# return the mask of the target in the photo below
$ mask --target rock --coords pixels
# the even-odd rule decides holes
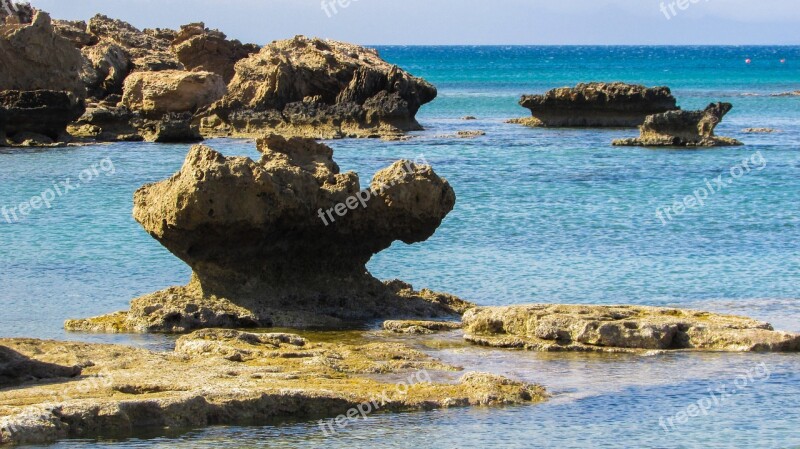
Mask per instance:
[[[800,90],[796,90],[798,91],[787,92],[775,94],[770,95],[772,96],[778,97],[793,96],[800,96]]]
[[[370,275],[365,266],[372,256],[398,240],[410,244],[428,239],[455,205],[455,195],[448,182],[435,174],[431,167],[401,160],[375,174],[369,190],[362,190],[356,173],[340,173],[330,148],[313,140],[270,135],[257,141],[262,157],[259,163],[244,157],[226,157],[206,146],[192,147],[179,173],[167,180],[140,188],[134,196],[134,217],[148,233],[194,269],[190,285],[165,290],[134,300],[129,314],[66,323],[69,330],[103,329],[142,332],[183,332],[202,327],[341,327],[381,318],[427,318],[456,316],[471,305],[454,297],[427,291],[416,292],[403,282],[382,283]]]
[[[81,368],[77,366],[70,367],[33,360],[5,346],[0,346],[0,388],[16,385],[31,381],[46,380],[75,377],[81,373]]]
[[[388,320],[383,323],[383,329],[396,333],[419,334],[432,334],[443,331],[447,331],[461,329],[463,325],[459,322],[439,321],[414,321]]]
[[[742,130],[743,133],[757,133],[755,134],[762,133],[762,134],[769,133],[776,133],[781,131],[775,129],[769,128],[747,128]]]
[[[489,374],[468,372],[455,382],[438,380],[442,372],[459,371],[458,367],[447,365],[403,344],[381,341],[368,341],[355,335],[342,342],[320,342],[290,334],[255,334],[216,329],[200,331],[177,339],[175,352],[153,352],[121,346],[19,339],[0,339],[0,344],[37,363],[84,365],[83,376],[65,382],[27,386],[20,389],[0,390],[0,444],[46,444],[64,438],[129,437],[148,429],[175,429],[326,418],[322,424],[359,406],[371,405],[367,413],[400,412],[450,407],[539,403],[549,397],[543,387]]]
[[[477,117],[473,116],[466,116],[461,118],[463,119],[461,120],[468,121],[472,121],[477,120]]]
[[[37,11],[30,24],[10,24],[0,25],[0,86],[0,90],[29,91],[44,90],[68,92],[81,99],[87,95],[79,75],[83,62],[80,52],[67,40],[57,35],[53,28],[50,17],[46,12]]]
[[[731,138],[714,136],[714,130],[721,120],[732,108],[731,103],[710,104],[704,111],[674,111],[648,116],[644,123],[640,128],[640,137],[615,140],[612,145],[621,146],[668,146],[701,147],[743,145],[740,141]]]
[[[0,132],[16,143],[22,143],[32,140],[32,144],[48,145],[56,141],[62,141],[67,139],[66,128],[69,123],[82,115],[85,109],[83,101],[79,99],[70,92],[60,91],[41,90],[27,91],[5,90],[0,92]],[[32,133],[43,137],[32,138]]]
[[[501,307],[483,307],[470,310],[463,315],[466,340],[481,345],[549,351],[636,352],[646,350],[675,350],[684,349],[718,351],[755,351],[800,352],[800,335],[774,331],[770,324],[742,317],[687,310],[638,306],[531,305]]]
[[[238,40],[229,41],[224,33],[217,30],[208,30],[203,23],[194,23],[182,26],[172,42],[172,48],[178,59],[184,66],[186,70],[212,72],[221,76],[226,84],[231,81],[235,73],[235,65],[238,61],[258,52],[261,47],[251,44],[244,45]]]
[[[139,127],[139,131],[146,141],[161,143],[184,143],[199,142],[204,140],[200,134],[196,126],[193,125],[193,118],[191,114],[187,113],[170,113],[165,115],[159,120],[145,120]]]
[[[74,21],[53,19],[52,22],[54,29],[57,34],[71,42],[76,48],[81,49],[87,46],[91,46],[98,43],[98,37],[92,34],[88,30],[88,24],[84,21]]]
[[[648,115],[680,109],[676,105],[676,101],[668,87],[660,87],[648,88],[644,86],[616,82],[614,83],[597,83],[579,84],[573,88],[560,88],[551,90],[543,95],[526,95],[521,98],[520,105],[532,111],[532,119],[517,122],[530,126],[557,127],[633,127],[641,125]]]
[[[321,138],[360,137],[377,137],[422,129],[415,118],[418,108],[436,98],[436,89],[428,83],[382,60],[376,51],[347,43],[314,39],[298,36],[293,39],[273,42],[259,52],[239,61],[235,67],[235,75],[229,84],[227,95],[204,114],[201,130],[204,136],[223,136],[256,137],[266,132],[277,132],[284,135]]]
[[[125,80],[123,91],[122,104],[132,110],[140,112],[147,117],[161,117],[165,114],[174,113],[193,113],[221,98],[225,93],[225,85],[221,76],[208,72],[193,72],[168,70],[156,72],[133,72]]]
[[[123,83],[133,67],[133,63],[127,50],[112,41],[105,40],[95,45],[84,47],[82,51],[85,61],[81,75],[90,96],[95,98],[102,99],[110,95],[123,94]]]
[[[485,136],[487,134],[483,131],[477,130],[471,130],[467,131],[458,131],[456,135],[460,138],[476,138],[481,136]]]
[[[141,125],[145,122],[136,114],[132,113],[129,109],[123,106],[111,106],[100,104],[94,104],[87,107],[85,113],[68,127],[68,132],[77,137],[90,138],[100,141],[114,142],[119,141],[143,141],[144,139],[136,125]]]
[[[88,22],[88,31],[102,42],[117,44],[130,54],[134,70],[143,71],[183,70],[184,66],[179,61],[170,48],[171,42],[174,32],[159,30],[152,30],[142,31],[123,21],[112,19],[106,16],[98,14]]]
[[[26,24],[32,22],[35,11],[29,3],[23,3],[10,0],[8,1],[4,1],[2,5],[0,5],[0,27],[4,24]]]

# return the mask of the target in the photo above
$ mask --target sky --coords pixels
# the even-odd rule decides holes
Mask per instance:
[[[166,27],[175,28],[182,24],[203,21],[208,27],[220,29],[230,37],[247,42],[263,44],[301,34],[370,45],[633,45],[639,44],[662,45],[800,45],[800,0],[400,0],[31,0],[32,5],[49,12],[55,18],[87,20],[95,14],[100,13],[127,21],[140,28]]]

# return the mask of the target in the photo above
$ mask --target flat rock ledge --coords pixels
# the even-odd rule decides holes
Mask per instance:
[[[676,101],[668,87],[648,87],[617,82],[611,83],[580,83],[573,88],[565,87],[551,90],[542,95],[524,95],[518,104],[531,111],[532,117],[513,120],[509,122],[534,127],[635,127],[641,125],[647,116],[679,109],[676,105]]]
[[[540,305],[522,305],[505,307],[480,307],[466,312],[463,317],[466,340],[479,345],[540,351],[567,351],[621,353],[638,353],[650,351],[693,350],[739,352],[800,352],[800,334],[775,331],[770,324],[743,317],[680,309],[636,306]]]
[[[730,103],[712,103],[703,111],[674,111],[648,116],[640,128],[640,136],[635,138],[619,139],[612,142],[616,146],[689,147],[739,146],[744,143],[732,138],[716,136],[714,130],[724,117],[733,107]]]
[[[441,371],[457,372],[462,368],[446,365],[402,344],[364,341],[350,344],[314,342],[293,334],[259,334],[225,330],[203,330],[180,338],[173,352],[161,353],[121,346],[21,339],[0,339],[0,345],[41,363],[85,366],[80,377],[26,383],[18,387],[0,389],[0,444],[45,444],[66,438],[115,437],[134,436],[137,431],[158,428],[186,429],[215,425],[256,425],[291,419],[328,420],[370,404],[370,413],[411,411],[453,407],[529,404],[546,400],[547,394],[541,386],[519,382],[497,375],[468,372],[456,382],[438,383],[433,379]],[[359,425],[360,418],[354,418],[349,425]]]
[[[411,244],[428,240],[455,205],[455,193],[447,181],[436,174],[431,167],[401,160],[378,172],[368,187],[362,190],[357,173],[341,173],[333,158],[333,149],[309,139],[269,135],[257,141],[262,157],[258,163],[246,157],[227,157],[201,144],[191,149],[180,171],[169,179],[140,188],[134,196],[134,217],[149,234],[192,268],[193,274],[189,285],[167,289],[133,300],[130,311],[84,320],[66,321],[67,330],[105,332],[153,332],[184,333],[198,328],[311,327],[334,328],[361,326],[375,320],[396,319],[440,319],[457,318],[472,305],[453,296],[424,290],[418,292],[402,281],[382,282],[372,276],[365,267],[372,256],[399,241]]]
[[[434,334],[440,332],[450,331],[460,329],[463,327],[462,323],[449,321],[438,321],[388,320],[383,323],[383,329],[394,333],[407,334]]]

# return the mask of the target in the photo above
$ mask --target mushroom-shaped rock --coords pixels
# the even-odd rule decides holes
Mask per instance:
[[[640,128],[640,137],[615,140],[613,144],[619,146],[659,146],[702,147],[742,145],[739,141],[731,138],[715,136],[714,131],[723,118],[733,107],[730,103],[712,103],[703,111],[674,111],[648,116],[644,123]]]
[[[614,83],[597,83],[579,84],[573,88],[564,87],[551,90],[542,95],[526,95],[521,98],[520,105],[531,110],[532,118],[513,121],[531,126],[556,127],[634,127],[642,124],[648,115],[677,110],[676,101],[668,87],[647,87],[616,82]]]
[[[312,140],[271,135],[257,141],[262,158],[257,162],[245,157],[226,157],[205,145],[192,147],[180,172],[167,180],[142,187],[135,194],[134,217],[146,231],[194,270],[189,286],[170,289],[135,300],[131,313],[68,323],[68,328],[84,330],[184,331],[203,327],[308,326],[344,326],[350,323],[383,318],[424,318],[454,316],[470,305],[449,295],[415,291],[401,282],[382,283],[370,275],[365,266],[372,256],[399,240],[409,244],[428,239],[455,205],[455,195],[448,182],[435,174],[431,167],[402,160],[377,173],[369,187],[362,190],[356,173],[340,173],[330,148]]]

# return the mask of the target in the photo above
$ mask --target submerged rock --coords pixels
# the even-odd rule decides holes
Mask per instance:
[[[67,329],[149,332],[183,332],[202,327],[328,326],[336,327],[372,319],[445,317],[457,315],[471,305],[454,297],[427,291],[416,292],[403,282],[382,283],[370,275],[365,266],[372,256],[398,240],[410,244],[428,239],[455,205],[455,195],[448,182],[435,174],[431,167],[401,160],[377,173],[368,189],[363,190],[356,173],[340,173],[329,147],[309,139],[287,139],[274,135],[257,140],[262,160],[256,162],[246,157],[226,157],[206,146],[194,146],[179,173],[167,180],[140,188],[134,196],[134,216],[147,232],[194,269],[192,279],[188,286],[169,289],[134,300],[130,313],[68,322]]]
[[[742,130],[743,133],[754,134],[768,134],[780,132],[779,130],[771,128],[747,128]]]
[[[531,126],[554,127],[633,127],[641,125],[648,115],[680,109],[676,105],[676,101],[668,87],[660,87],[648,88],[644,86],[617,83],[597,83],[579,84],[573,88],[559,88],[551,90],[542,95],[526,95],[521,98],[520,105],[531,110],[532,118],[520,119],[512,122]]]
[[[360,137],[377,137],[422,129],[415,117],[418,109],[435,98],[437,93],[433,86],[382,60],[375,50],[340,42],[298,36],[293,39],[273,42],[259,52],[239,61],[235,67],[235,75],[229,85],[227,95],[204,114],[201,130],[205,136],[232,136],[253,137],[272,131],[286,135],[319,138]]]
[[[396,333],[413,334],[433,334],[438,332],[454,330],[462,328],[462,323],[458,322],[444,321],[419,321],[409,320],[405,321],[399,320],[388,320],[383,323],[383,328],[388,331]]]
[[[794,352],[800,351],[800,335],[776,331],[767,323],[742,317],[679,309],[637,306],[542,305],[525,305],[504,307],[481,307],[466,312],[463,317],[466,340],[481,345],[547,351],[636,352],[643,350],[676,350],[685,349],[719,351],[757,351]]]
[[[18,389],[0,390],[0,444],[37,444],[52,443],[62,438],[128,437],[149,429],[180,429],[219,425],[255,425],[278,421],[325,418],[319,431],[334,418],[360,406],[366,416],[373,413],[410,411],[469,406],[496,406],[542,402],[548,396],[543,387],[489,374],[467,373],[453,383],[448,373],[444,382],[442,372],[456,372],[461,368],[444,364],[403,344],[352,338],[347,343],[321,342],[291,334],[252,334],[229,330],[205,330],[179,338],[174,352],[153,352],[121,346],[19,339],[0,340],[0,344],[37,363],[85,365],[82,377],[56,384],[27,385]]]
[[[712,103],[703,111],[672,111],[665,113],[648,116],[644,123],[640,128],[640,136],[636,138],[620,139],[612,143],[617,146],[667,146],[702,147],[743,145],[740,141],[731,138],[715,136],[714,130],[724,116],[734,107],[729,103]]]

